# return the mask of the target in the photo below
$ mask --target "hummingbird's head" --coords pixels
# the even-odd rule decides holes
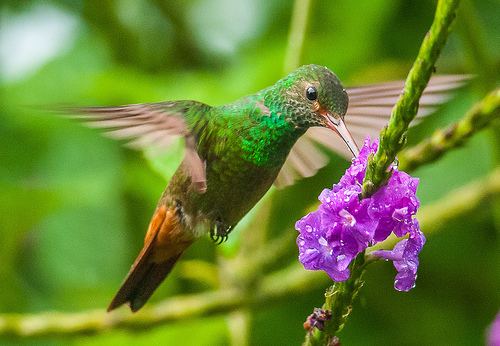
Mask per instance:
[[[316,126],[329,128],[338,134],[356,157],[359,152],[358,148],[351,135],[345,126],[344,119],[348,105],[348,96],[340,81],[334,73],[325,67],[317,65],[304,65],[288,75],[278,83],[281,90],[281,94],[286,100],[289,121],[298,128],[305,129]]]

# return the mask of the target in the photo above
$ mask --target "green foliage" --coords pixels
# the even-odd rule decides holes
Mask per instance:
[[[168,177],[181,159],[181,150],[174,150],[162,159],[148,160],[155,153],[137,154],[74,122],[49,115],[39,109],[55,104],[104,105],[191,98],[210,104],[223,104],[274,83],[282,74],[293,2],[255,0],[166,2],[100,1],[78,2],[33,0],[29,2],[6,1],[0,14],[0,33],[9,32],[8,23],[41,7],[51,7],[73,18],[78,25],[63,50],[34,70],[14,79],[0,67],[0,273],[0,314],[104,309],[140,247],[149,219]],[[363,345],[384,344],[440,344],[446,334],[448,344],[478,344],[483,338],[484,330],[500,306],[500,253],[498,205],[488,202],[440,227],[443,232],[434,232],[423,251],[417,288],[408,294],[392,290],[393,267],[382,264],[372,265],[364,277],[365,283],[346,326],[339,335],[343,344]],[[327,65],[348,85],[404,78],[432,19],[435,5],[432,1],[417,2],[382,0],[366,2],[312,0],[301,62]],[[498,83],[500,26],[496,25],[498,6],[495,0],[465,1],[455,30],[436,65],[437,73],[472,73],[478,77],[436,114],[408,132],[410,145],[455,121]],[[233,233],[230,242],[216,249],[207,238],[191,249],[184,258],[220,263],[221,268],[236,268],[219,275],[219,281],[243,280],[248,269],[244,263],[258,256],[260,247],[248,240],[250,236],[271,241],[285,232],[293,232],[293,222],[316,203],[317,193],[337,180],[349,163],[333,156],[330,165],[313,177],[283,191],[273,191]],[[231,339],[225,314],[170,323],[143,330],[112,330],[93,335],[31,339],[0,337],[0,344],[75,345],[178,343],[193,345],[229,344]],[[421,180],[419,196],[425,206],[455,188],[482,177],[498,165],[498,128],[477,133],[464,147],[450,153],[432,165],[421,167],[414,172]],[[320,306],[327,280],[316,274],[317,286],[307,289],[300,285],[283,299],[267,298],[266,304],[250,306],[250,345],[299,344],[305,336],[301,325],[314,306]],[[206,280],[195,281],[193,273],[184,276],[182,262],[152,299],[153,303],[174,294],[203,292],[207,287]],[[276,246],[282,256],[272,261],[259,257],[262,275],[297,262],[293,239],[285,247]],[[227,14],[228,8],[243,25],[237,31]],[[109,11],[111,20],[102,19],[102,2]],[[19,52],[3,48],[2,55],[19,56]],[[29,16],[23,31],[34,30]],[[252,222],[268,213],[267,222]]]

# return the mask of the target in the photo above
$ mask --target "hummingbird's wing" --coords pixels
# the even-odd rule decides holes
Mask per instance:
[[[113,107],[85,107],[63,108],[66,113],[76,114],[69,117],[81,120],[90,127],[106,129],[105,134],[111,138],[128,141],[127,146],[136,149],[152,148],[165,149],[172,143],[175,137],[183,136],[185,140],[185,148],[184,163],[187,168],[194,186],[201,193],[206,190],[205,164],[198,154],[196,148],[196,139],[187,123],[193,124],[193,121],[187,122],[188,118],[200,118],[211,106],[195,101],[176,101],[170,102],[135,104]]]
[[[356,143],[361,144],[367,136],[377,138],[381,130],[388,122],[392,109],[404,88],[404,81],[390,82],[351,88],[347,89],[349,100],[349,106],[344,119],[345,123]],[[316,144],[335,152],[348,159],[352,159],[352,154],[340,138],[331,130],[319,127],[309,129],[297,142],[292,149],[274,184],[279,188],[289,186],[297,180],[314,175],[319,169],[326,165],[328,161],[327,157]],[[424,117],[432,113],[442,104],[451,98],[452,91],[464,85],[472,77],[467,75],[444,75],[432,77],[423,93],[419,103],[419,111],[412,125],[419,123]]]

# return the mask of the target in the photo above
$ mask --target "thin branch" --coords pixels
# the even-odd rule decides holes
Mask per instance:
[[[307,26],[311,0],[295,0],[293,10],[290,28],[287,48],[285,56],[284,69],[285,73],[288,73],[298,67],[300,63],[300,59],[304,41],[305,33]]]
[[[463,214],[467,214],[478,209],[480,205],[490,200],[495,196],[500,195],[500,167],[490,173],[487,177],[458,188],[451,192],[446,196],[438,201],[423,208],[420,213],[419,219],[423,226],[427,236],[434,233],[452,220]]]
[[[445,129],[440,129],[436,131],[428,138],[424,140],[415,146],[402,151],[398,156],[399,164],[399,168],[404,171],[412,170],[420,166],[434,161],[441,157],[446,151],[464,144],[468,138],[485,127],[493,121],[499,119],[500,113],[500,87],[489,93],[489,94],[466,113],[466,114],[461,120]]]
[[[459,0],[440,0],[437,5],[434,21],[424,39],[416,59],[405,82],[405,86],[403,92],[392,111],[391,117],[388,126],[381,131],[379,147],[375,155],[369,160],[366,175],[363,184],[363,196],[368,196],[372,194],[387,181],[391,173],[387,170],[394,160],[396,155],[406,142],[406,132],[410,123],[417,113],[419,100],[432,74],[437,59],[441,50],[444,46],[457,11]]]
[[[262,282],[251,294],[244,294],[236,289],[226,289],[190,295],[172,297],[154,305],[147,306],[135,314],[131,314],[126,308],[107,314],[104,309],[85,311],[77,313],[53,312],[47,312],[32,314],[0,314],[0,335],[30,337],[80,335],[102,332],[107,330],[114,329],[145,330],[156,325],[184,319],[232,311],[242,307],[262,308],[278,302],[291,296],[305,293],[322,285],[321,272],[305,272],[297,263],[296,265],[268,276]]]

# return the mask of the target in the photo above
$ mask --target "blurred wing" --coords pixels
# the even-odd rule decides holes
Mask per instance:
[[[381,130],[388,122],[392,109],[404,88],[404,81],[389,82],[346,89],[349,96],[349,106],[344,120],[356,143],[362,144],[368,134],[371,138],[378,137]],[[297,142],[292,149],[275,182],[275,186],[279,188],[289,186],[299,179],[313,175],[328,162],[327,158],[316,144],[320,145],[350,160],[353,156],[341,139],[331,130],[319,127],[309,129]],[[419,103],[419,111],[412,125],[416,124],[433,112],[442,104],[451,98],[452,91],[464,85],[472,77],[467,75],[444,75],[432,77],[423,93]]]
[[[65,112],[77,114],[69,117],[80,120],[90,127],[106,129],[105,135],[115,139],[127,141],[126,146],[136,149],[154,148],[160,150],[166,150],[175,137],[183,136],[185,140],[185,154],[183,163],[187,168],[192,180],[193,186],[201,193],[205,192],[206,187],[205,164],[196,151],[196,141],[186,122],[186,112],[199,107],[199,115],[208,110],[210,106],[194,101],[178,101],[143,104],[136,104],[113,107],[96,107],[64,108]]]
[[[303,177],[309,177],[314,175],[317,171],[328,163],[328,157],[313,143],[319,139],[315,138],[314,141],[309,134],[310,128],[307,133],[301,137],[297,143],[293,146],[283,166],[274,183],[275,186],[279,188],[291,185],[297,180]],[[330,132],[332,130],[323,129]],[[322,130],[322,128],[316,128]]]

